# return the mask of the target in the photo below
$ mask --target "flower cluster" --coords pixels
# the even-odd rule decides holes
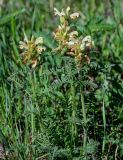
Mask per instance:
[[[22,54],[23,63],[25,64],[29,63],[27,64],[31,64],[32,68],[35,68],[37,64],[40,59],[40,55],[44,50],[45,52],[45,47],[43,45],[43,38],[41,37],[36,38],[36,39],[32,36],[31,40],[27,40],[29,39],[25,36],[24,42],[22,41],[19,42],[19,47],[22,51],[21,56]]]
[[[55,16],[59,16],[60,23],[56,29],[53,33],[55,39],[58,43],[58,47],[54,50],[57,51],[63,51],[61,50],[65,48],[66,50],[65,54],[72,56],[74,56],[74,57],[79,67],[81,63],[84,62],[90,63],[90,59],[89,58],[88,53],[92,48],[94,45],[94,43],[90,35],[84,36],[79,34],[79,33],[74,26],[73,28],[70,22],[73,21],[74,21],[81,15],[77,12],[70,14],[70,7],[66,7],[68,8],[65,10],[62,9],[61,12],[57,9],[55,7],[54,10]],[[19,45],[20,49],[24,52],[21,53],[23,61],[24,64],[28,64],[27,63],[32,65],[32,68],[35,68],[40,58],[40,54],[45,50],[45,47],[43,45],[43,39],[44,38],[40,37],[36,39],[33,36],[30,41],[25,35],[25,39],[24,42],[20,41]]]
[[[58,50],[62,50],[62,48],[66,47],[67,49],[67,50],[66,54],[74,56],[76,61],[77,61],[78,66],[83,60],[86,60],[89,64],[90,60],[86,53],[93,47],[94,43],[92,40],[91,36],[88,36],[90,35],[83,37],[81,34],[80,37],[78,32],[79,31],[77,31],[71,27],[70,26],[69,20],[75,20],[79,17],[79,13],[77,12],[70,14],[69,15],[70,10],[70,6],[69,8],[68,6],[65,12],[62,8],[62,10],[61,12],[54,8],[55,15],[58,15],[60,19],[60,24],[57,28],[55,32],[53,33],[54,37],[58,43]]]

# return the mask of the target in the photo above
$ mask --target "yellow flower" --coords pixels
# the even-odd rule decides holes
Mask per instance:
[[[37,60],[33,60],[31,61],[32,65],[32,68],[35,68],[37,64]]]
[[[65,12],[62,8],[61,12],[56,8],[54,8],[54,14],[60,16],[58,17],[67,16],[69,15],[70,7],[67,7],[66,11]]]
[[[89,42],[91,41],[91,36],[89,35],[87,36],[84,38],[83,37],[82,43]]]
[[[66,10],[66,14],[69,15],[70,7],[68,6]]]
[[[81,51],[84,51],[85,49],[85,44],[83,42],[80,46]]]
[[[79,17],[79,13],[77,12],[73,13],[70,15],[71,20],[72,18],[73,20],[78,18]]]
[[[92,49],[92,48],[94,45],[94,40],[93,42],[91,36],[87,35],[89,36],[87,36],[84,38],[82,40],[80,48],[83,52],[85,49]]]
[[[54,12],[55,16],[58,15],[59,17],[64,16],[65,16],[65,13],[63,9],[62,9],[61,13],[57,8],[54,8]]]
[[[78,36],[78,32],[77,31],[73,31],[69,33],[69,40],[72,40]]]
[[[19,44],[19,48],[22,49],[28,49],[28,47],[26,43],[22,41],[20,41]]]
[[[37,46],[36,50],[37,50],[38,53],[42,53],[41,52],[46,50],[46,48],[41,46]]]
[[[74,45],[76,43],[74,41],[70,41],[68,42],[67,43],[67,44],[69,47]]]
[[[43,38],[42,37],[38,37],[35,41],[35,45],[42,44],[43,44]]]

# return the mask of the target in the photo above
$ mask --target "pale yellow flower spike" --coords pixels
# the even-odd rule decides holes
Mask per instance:
[[[61,50],[65,47],[67,48],[67,50],[66,54],[69,55],[74,56],[75,59],[78,65],[79,67],[83,61],[86,61],[89,65],[90,61],[90,60],[86,52],[87,51],[89,51],[94,46],[94,42],[92,40],[91,36],[87,36],[82,39],[82,35],[79,36],[79,34],[76,30],[72,30],[72,26],[71,28],[69,19],[75,20],[76,19],[81,15],[77,12],[70,14],[69,15],[70,9],[70,7],[67,7],[65,12],[64,12],[63,8],[61,12],[60,12],[55,8],[54,7],[55,15],[58,15],[60,19],[60,24],[57,28],[55,32],[53,33],[55,38],[59,45],[56,51]]]
[[[33,35],[31,38],[31,40],[28,40],[27,36],[25,34],[25,37],[24,42],[20,41],[19,43],[19,47],[22,51],[21,56],[22,54],[23,63],[26,64],[31,64],[32,68],[35,68],[38,63],[38,62],[40,58],[40,54],[44,51],[45,51],[46,48],[43,46],[43,38],[41,37],[39,37],[35,39]]]

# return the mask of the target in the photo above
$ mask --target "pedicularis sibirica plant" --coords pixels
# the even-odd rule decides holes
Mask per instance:
[[[58,9],[54,8],[55,17],[56,16],[60,17],[59,18],[59,24],[57,28],[53,31],[53,37],[56,42],[57,47],[52,49],[50,54],[56,56],[59,54],[62,54],[62,56],[70,57],[72,61],[76,63],[74,63],[74,68],[77,72],[78,73],[73,76],[77,76],[78,81],[81,81],[81,72],[80,74],[81,69],[85,64],[89,65],[90,63],[90,55],[89,55],[92,50],[94,46],[94,41],[93,41],[91,36],[89,35],[82,35],[77,29],[76,25],[72,25],[77,22],[77,21],[80,16],[79,12],[76,12],[71,14],[70,11],[70,7],[66,7],[68,8],[66,10],[62,9],[61,13]],[[68,116],[69,120],[71,116],[73,122],[76,118],[78,108],[76,104],[77,103],[76,98],[75,99],[76,95],[80,101],[82,107],[81,112],[83,119],[81,123],[84,125],[82,126],[83,132],[83,137],[81,140],[80,155],[86,157],[87,132],[87,123],[86,110],[84,102],[83,88],[81,84],[75,84],[74,79],[71,83],[70,81],[70,86],[68,85],[65,92],[69,93],[68,97],[69,105],[73,108],[69,108],[71,113]],[[20,41],[20,43],[19,47],[22,51],[21,55],[22,59],[22,62],[27,65],[31,65],[32,68],[36,68],[38,63],[40,63],[41,58],[44,51],[47,52],[47,48],[45,47],[44,46],[43,41],[43,37],[39,37],[34,39],[34,37],[32,37],[29,41],[25,34],[25,37],[24,42]],[[71,122],[70,127],[71,143],[76,144],[78,133],[77,125]],[[63,69],[62,68],[67,66],[71,70],[73,70],[72,65],[65,65],[65,63],[63,63],[59,69]],[[76,92],[79,88],[79,92],[78,97],[76,94]],[[58,81],[58,79],[54,80],[52,81]]]

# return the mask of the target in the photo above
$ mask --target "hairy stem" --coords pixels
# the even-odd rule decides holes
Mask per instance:
[[[85,151],[87,140],[87,125],[86,127],[87,123],[86,112],[84,101],[84,98],[81,87],[80,89],[81,97],[82,111],[84,124],[83,131],[84,129],[83,140],[83,147]]]

